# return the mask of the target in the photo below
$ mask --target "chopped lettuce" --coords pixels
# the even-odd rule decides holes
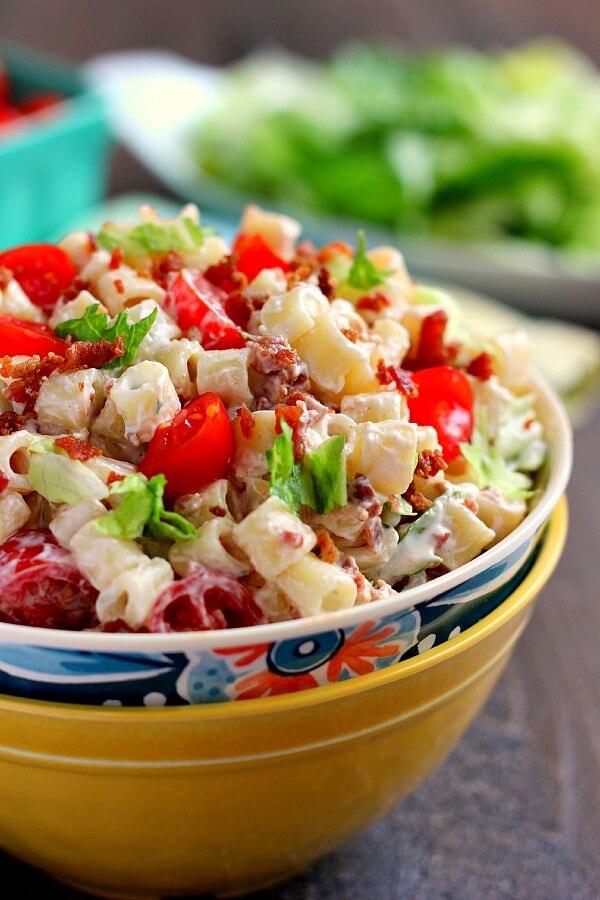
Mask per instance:
[[[182,217],[169,222],[148,222],[133,226],[114,223],[106,223],[97,236],[98,246],[110,251],[121,249],[125,259],[136,259],[153,254],[165,254],[170,251],[193,252],[203,244],[208,230],[197,225],[190,217]]]
[[[281,421],[281,433],[276,439],[272,449],[267,452],[267,459],[270,470],[270,479],[269,490],[270,494],[278,497],[289,506],[292,511],[297,514],[303,505],[315,508],[315,499],[312,480],[310,474],[302,464],[295,461],[292,434],[292,430],[286,422]]]
[[[321,514],[331,512],[334,508],[344,506],[347,501],[347,488],[346,467],[343,454],[344,440],[343,436],[334,436],[311,453],[306,454],[302,462],[295,461],[292,432],[290,427],[282,420],[281,425],[281,434],[277,437],[272,450],[266,452],[270,470],[269,493],[282,499],[296,515],[302,506],[309,506]]]
[[[166,480],[163,475],[157,475],[148,481],[141,473],[136,473],[112,484],[110,488],[110,497],[118,498],[118,506],[95,523],[103,533],[117,538],[136,539],[143,535],[161,541],[184,541],[196,537],[196,530],[190,522],[178,514],[165,510],[163,499]]]
[[[90,499],[103,500],[108,496],[108,490],[102,480],[81,462],[70,458],[56,447],[52,441],[37,440],[30,445],[30,461],[28,477],[33,489],[51,503],[75,505],[81,501]]]
[[[463,444],[461,445],[461,451],[468,463],[475,483],[482,489],[489,487],[496,489],[504,496],[509,499],[527,499],[534,495],[531,478],[525,474],[511,467],[496,448],[487,444],[479,443]]]
[[[327,514],[335,508],[344,506],[347,502],[347,488],[346,469],[343,452],[345,440],[342,435],[336,435],[327,440],[314,451],[306,456],[306,465],[310,473],[313,484],[316,510],[321,514]]]
[[[108,314],[99,312],[100,304],[91,304],[85,311],[84,315],[77,319],[72,319],[58,325],[55,330],[60,337],[65,338],[70,335],[81,341],[94,341],[105,340],[112,343],[120,336],[125,346],[125,356],[114,359],[103,367],[107,369],[119,368],[131,365],[135,359],[140,345],[151,329],[155,322],[158,314],[158,308],[138,322],[130,323],[126,311],[121,311],[110,325]]]

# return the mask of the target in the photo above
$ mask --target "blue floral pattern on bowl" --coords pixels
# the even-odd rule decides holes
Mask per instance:
[[[368,610],[372,613],[366,620],[340,629],[331,629],[289,639],[238,646],[211,647],[191,652],[98,652],[5,641],[0,642],[0,693],[43,700],[100,705],[144,706],[202,704],[263,697],[310,689],[376,671],[435,647],[470,627],[502,603],[523,579],[536,558],[536,537],[518,547],[514,552],[476,576],[420,605],[378,617],[376,605]]]

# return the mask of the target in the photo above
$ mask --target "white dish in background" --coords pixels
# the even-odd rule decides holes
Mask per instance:
[[[174,54],[158,50],[135,50],[104,55],[91,60],[83,71],[91,83],[105,97],[116,134],[130,152],[172,191],[184,199],[235,217],[247,201],[261,198],[244,196],[202,176],[187,150],[186,136],[213,104],[222,79],[221,70],[200,65]],[[536,315],[551,315],[600,326],[600,261],[597,269],[578,270],[560,254],[551,250],[516,242],[490,246],[466,245],[408,236],[404,239],[368,224],[367,228],[370,241],[400,243],[410,270],[420,279],[433,279],[456,283],[497,298]],[[332,234],[352,242],[361,223],[313,216],[303,210],[291,210],[285,210],[302,218],[307,236],[320,240],[328,240]],[[269,208],[278,208],[269,199]]]

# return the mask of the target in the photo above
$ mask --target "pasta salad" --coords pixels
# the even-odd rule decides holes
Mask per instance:
[[[354,248],[337,240],[321,248],[301,239],[300,225],[290,218],[247,206],[232,246],[201,223],[197,208],[187,205],[176,219],[161,222],[150,207],[142,207],[138,223],[106,223],[98,233],[71,232],[57,245],[27,245],[0,254],[0,620],[19,625],[114,632],[174,632],[239,627],[321,614],[387,598],[462,566],[508,535],[524,517],[547,449],[529,381],[530,348],[525,335],[515,330],[484,341],[472,332],[450,294],[413,282],[397,249],[385,246],[369,249],[361,232]]]

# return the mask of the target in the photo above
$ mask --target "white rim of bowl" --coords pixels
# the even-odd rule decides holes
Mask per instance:
[[[547,483],[539,499],[521,524],[504,539],[475,559],[429,583],[401,592],[397,596],[344,610],[298,619],[261,625],[211,631],[139,634],[134,633],[118,634],[89,631],[67,631],[0,623],[0,643],[30,644],[51,649],[68,649],[89,652],[158,654],[163,653],[194,653],[215,648],[264,644],[305,637],[355,626],[371,619],[379,619],[428,601],[466,581],[502,560],[532,537],[548,519],[567,486],[572,466],[572,430],[561,401],[537,371],[532,378],[532,385],[549,448],[549,470]]]

